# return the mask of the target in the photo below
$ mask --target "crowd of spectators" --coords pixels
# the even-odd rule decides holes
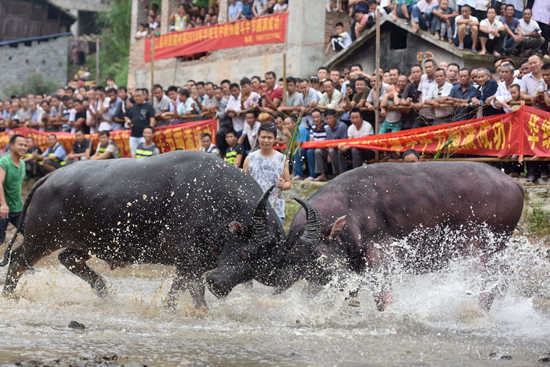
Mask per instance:
[[[403,22],[411,26],[413,33],[421,29],[429,33],[436,39],[446,41],[460,49],[467,49],[474,53],[491,54],[498,57],[502,55],[526,56],[534,52],[541,52],[545,58],[550,60],[548,45],[550,38],[550,6],[546,0],[527,0],[527,7],[524,0],[366,0],[327,0],[327,11],[348,11],[351,18],[351,27],[347,33],[341,24],[337,25],[336,33],[331,39],[333,51],[338,52],[347,47],[364,32],[374,26],[377,16],[390,17],[395,21]],[[537,9],[539,13],[533,14],[533,9]]]
[[[156,147],[151,146],[153,130],[148,127],[168,125],[203,119],[218,119],[219,127],[215,138],[206,134],[201,138],[202,150],[215,154],[239,167],[248,153],[257,149],[257,132],[263,122],[277,125],[277,144],[282,145],[288,141],[295,124],[299,123],[297,141],[354,138],[487,116],[512,111],[523,103],[550,111],[550,64],[544,64],[542,57],[536,54],[524,59],[517,65],[509,58],[501,57],[494,64],[494,69],[478,68],[471,70],[452,63],[438,62],[427,52],[418,54],[419,63],[408,70],[379,70],[381,82],[377,88],[376,76],[365,72],[360,64],[355,64],[341,70],[319,67],[317,74],[305,79],[288,77],[286,81],[286,93],[283,93],[283,81],[273,72],[236,81],[224,80],[218,83],[190,80],[182,87],[155,85],[151,93],[145,88],[128,91],[124,86],[60,88],[55,95],[31,95],[16,97],[0,102],[0,129],[5,130],[25,126],[47,132],[62,131],[83,134],[131,128],[130,146],[132,154],[149,149],[142,157],[158,153]],[[321,181],[362,164],[373,157],[373,152],[348,146],[326,149],[300,149],[293,163],[292,173],[297,178]],[[533,181],[548,178],[547,166],[532,164],[528,167],[528,178]],[[53,139],[46,157],[53,153],[61,166],[67,157]],[[97,158],[113,158],[119,155],[112,145],[108,153]],[[378,108],[381,117],[379,130],[375,131],[375,112]],[[93,157],[93,147],[89,147],[91,151],[78,159]],[[82,146],[68,155],[84,153]],[[103,147],[102,154],[109,147],[108,136]],[[511,167],[510,174],[518,174],[517,167]]]
[[[218,24],[219,20],[219,5],[217,0],[186,0],[179,3],[169,19],[169,31],[181,31],[204,26],[210,26]],[[261,16],[281,13],[287,11],[288,7],[288,0],[228,0],[227,20],[231,22],[250,19]],[[160,31],[160,14],[158,6],[153,4],[150,9],[146,7],[147,21],[138,25],[138,30],[134,38],[141,39]]]

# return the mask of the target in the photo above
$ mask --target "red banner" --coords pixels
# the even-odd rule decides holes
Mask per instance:
[[[217,130],[217,120],[205,120],[174,125],[159,127],[155,129],[154,141],[161,153],[179,149],[186,150],[197,150],[201,147],[200,142],[200,135],[205,132],[212,134],[213,141]],[[63,132],[42,132],[37,130],[26,128],[19,128],[11,130],[26,136],[32,135],[36,144],[44,151],[47,147],[47,136],[51,134],[56,135],[58,140],[68,153],[72,151],[72,146],[74,142],[74,134]],[[120,157],[130,157],[130,151],[129,142],[130,130],[119,130],[110,132],[110,137],[120,150]],[[8,144],[9,138],[9,134],[3,131],[0,135],[0,146],[4,147]],[[96,146],[99,140],[98,133],[85,136]]]
[[[288,12],[280,14],[260,17],[247,20],[201,27],[183,31],[169,33],[154,37],[154,60],[196,54],[215,50],[273,43],[281,43],[285,41],[286,35]],[[151,62],[151,38],[147,38],[145,46],[145,62]]]
[[[448,144],[448,150],[457,154],[467,154],[500,157],[512,155],[527,156],[550,157],[550,113],[530,107],[524,106],[512,113],[415,129],[405,130],[398,132],[353,139],[337,140],[330,140],[302,143],[301,148],[321,148],[336,147],[343,144],[365,149],[402,152],[410,149],[414,149],[422,153],[436,153]]]

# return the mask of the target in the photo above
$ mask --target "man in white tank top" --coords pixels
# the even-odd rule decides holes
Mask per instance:
[[[273,184],[278,188],[271,193],[269,201],[279,218],[284,222],[284,200],[280,191],[289,190],[291,186],[289,167],[284,155],[273,148],[276,138],[277,130],[274,124],[270,123],[265,123],[259,128],[258,135],[259,149],[249,154],[244,163],[243,170],[251,175],[258,183],[264,192],[268,190]]]

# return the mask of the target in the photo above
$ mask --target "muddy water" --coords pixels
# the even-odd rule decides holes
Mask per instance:
[[[112,294],[107,300],[98,299],[88,285],[67,271],[52,256],[38,266],[35,271],[24,275],[17,289],[18,300],[0,299],[0,364],[23,359],[47,359],[88,355],[115,354],[153,366],[189,365],[194,366],[439,366],[532,366],[543,353],[550,352],[550,307],[543,297],[550,295],[550,265],[534,244],[518,238],[499,260],[508,266],[505,273],[495,277],[495,283],[508,285],[508,289],[488,314],[478,307],[476,294],[480,283],[475,261],[463,260],[436,274],[418,275],[397,272],[394,277],[394,302],[385,313],[376,312],[368,287],[360,293],[361,308],[350,307],[344,299],[345,293],[329,286],[312,300],[303,294],[303,283],[299,283],[282,295],[274,296],[271,289],[255,283],[252,289],[239,286],[223,301],[207,293],[208,313],[196,313],[189,295],[181,296],[179,309],[171,314],[161,306],[170,284],[172,269],[153,266],[135,266],[111,272],[100,260],[91,265],[105,276]],[[66,327],[73,319],[87,326],[83,332]],[[362,280],[351,275],[347,283],[350,289]],[[0,278],[3,283],[6,269],[0,269]],[[499,360],[503,356],[511,356],[512,360]]]

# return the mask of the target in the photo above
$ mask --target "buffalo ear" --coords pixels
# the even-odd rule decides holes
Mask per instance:
[[[347,221],[347,216],[341,216],[333,223],[329,237],[330,240],[332,240],[339,236],[341,232]]]
[[[243,226],[240,222],[236,221],[232,221],[228,226],[231,233],[237,234],[241,234],[244,232],[243,227]]]

